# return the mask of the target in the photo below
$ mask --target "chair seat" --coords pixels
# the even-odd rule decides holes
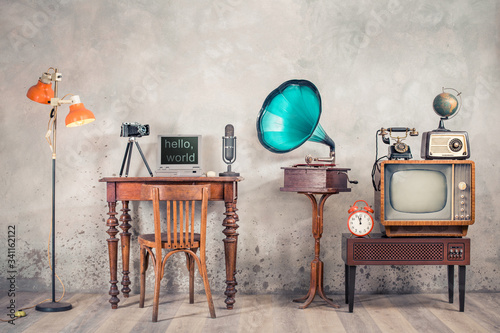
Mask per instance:
[[[177,242],[174,241],[174,235],[172,232],[170,235],[170,242],[168,242],[168,233],[161,233],[162,248],[171,248],[175,249],[180,248],[196,248],[200,247],[200,233],[195,233],[193,238],[193,242],[191,242],[190,235],[182,234],[182,238],[180,233],[177,233]],[[138,236],[138,240],[140,244],[153,248],[155,247],[155,234],[154,233],[150,234],[143,234]],[[185,240],[187,236],[188,241],[186,243]],[[181,242],[182,239],[184,242]]]

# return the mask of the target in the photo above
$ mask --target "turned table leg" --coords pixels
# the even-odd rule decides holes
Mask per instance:
[[[122,269],[123,267],[122,276],[122,281],[121,283],[123,287],[121,291],[124,297],[128,298],[131,290],[129,286],[130,286],[131,282],[129,278],[130,246],[130,238],[131,234],[128,232],[131,226],[129,223],[131,221],[131,217],[128,212],[131,210],[128,207],[129,201],[123,201],[122,206],[120,220],[121,224],[120,227],[122,231],[120,235],[122,252]]]
[[[235,302],[236,286],[237,284],[235,274],[236,276],[236,265],[237,243],[238,237],[237,228],[239,227],[237,223],[238,219],[238,215],[236,213],[236,202],[225,202],[226,211],[223,215],[227,215],[222,224],[225,228],[223,232],[226,237],[223,241],[224,242],[226,273],[226,290],[224,294],[227,296],[225,302],[228,310],[233,308]]]
[[[118,238],[115,237],[118,232],[115,226],[118,226],[118,221],[114,215],[117,215],[116,208],[116,202],[108,202],[109,211],[108,213],[109,217],[106,224],[110,228],[106,231],[109,235],[111,237],[107,239],[108,247],[110,270],[110,285],[111,283],[109,294],[111,297],[109,301],[111,304],[112,309],[116,309],[118,306],[119,299],[117,296],[119,292],[117,285],[118,281],[117,276],[117,260],[118,242]]]

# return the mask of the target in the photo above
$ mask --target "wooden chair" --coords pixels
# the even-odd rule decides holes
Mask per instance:
[[[150,257],[154,267],[155,279],[152,322],[157,322],[160,290],[160,282],[164,275],[166,261],[173,254],[179,252],[185,252],[189,274],[189,294],[190,304],[194,303],[194,262],[198,265],[199,272],[203,280],[209,308],[210,316],[216,318],[215,311],[207,275],[205,250],[206,238],[207,210],[209,191],[210,185],[142,185],[142,195],[153,202],[154,218],[154,234],[145,234],[138,237],[140,248],[140,308],[144,308],[145,292],[145,275]],[[160,213],[160,201],[166,201],[166,232],[162,233]],[[195,202],[201,202],[200,223],[195,227],[195,211]],[[170,251],[163,258],[162,249],[166,249]],[[199,257],[195,254],[199,248]]]

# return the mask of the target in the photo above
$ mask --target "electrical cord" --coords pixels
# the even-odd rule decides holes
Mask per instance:
[[[52,271],[53,269],[52,264],[50,258],[50,249],[51,241],[50,243],[52,231],[50,231],[49,234],[47,256],[48,261],[50,270]],[[16,311],[22,311],[34,308],[38,305],[51,300],[50,298],[43,300],[32,306],[21,308]],[[58,302],[62,300],[65,294],[65,288],[64,284],[59,276],[58,276],[56,272],[55,275],[61,284],[61,285],[63,289],[62,296],[55,302]],[[0,320],[2,322],[10,322],[14,320],[16,320],[25,316],[17,316],[9,320],[1,319]]]
[[[383,156],[379,158],[378,155],[378,139],[377,141],[378,136],[381,131],[377,129],[376,135],[376,139],[375,137],[376,144],[375,161],[373,165],[371,174],[372,180],[372,184],[375,191],[380,191],[380,179],[378,183],[376,183],[375,178],[376,173],[381,171],[380,168],[379,162],[383,159],[385,158],[389,159],[388,155]]]

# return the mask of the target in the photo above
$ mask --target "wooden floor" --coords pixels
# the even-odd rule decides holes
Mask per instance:
[[[313,332],[452,332],[500,332],[500,293],[470,293],[466,293],[465,312],[458,312],[458,298],[451,304],[447,302],[447,294],[377,295],[355,295],[354,313],[349,313],[342,295],[333,295],[333,301],[341,305],[340,309],[329,308],[318,296],[308,309],[301,310],[291,301],[294,296],[272,295],[247,295],[237,294],[235,310],[226,310],[222,295],[214,295],[217,319],[210,319],[204,294],[195,295],[195,304],[189,304],[187,295],[162,295],[159,313],[159,322],[151,323],[152,306],[152,294],[146,298],[146,307],[141,310],[138,306],[138,294],[120,302],[118,309],[112,310],[108,302],[109,296],[99,294],[80,294],[68,295],[62,300],[73,304],[73,310],[56,313],[42,313],[33,309],[27,310],[27,316],[14,321],[15,325],[4,322],[0,323],[0,332],[33,332],[37,333],[54,332],[101,332],[105,333],[120,332],[253,332],[265,333],[270,332],[302,333]],[[16,293],[16,306],[21,307],[39,302],[48,296],[46,293]],[[5,319],[6,307],[11,300],[4,296],[0,301],[2,312],[1,318]]]

